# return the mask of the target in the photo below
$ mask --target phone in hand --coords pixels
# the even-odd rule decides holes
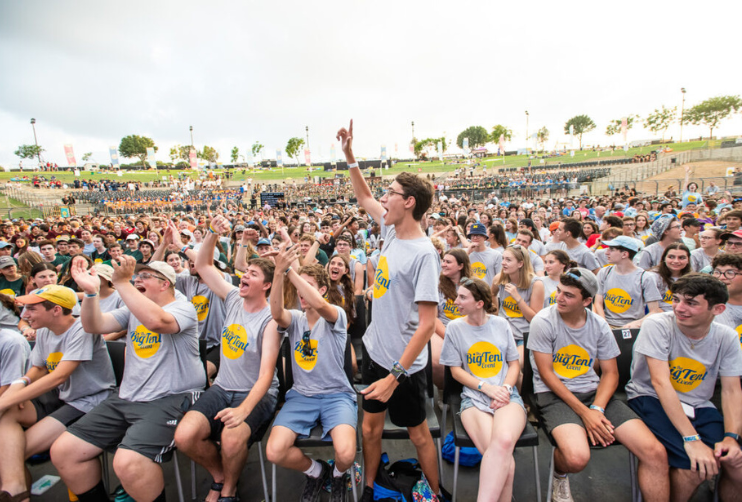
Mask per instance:
[[[353,386],[356,392],[360,394],[363,391],[369,387],[369,385],[367,384],[354,384]]]

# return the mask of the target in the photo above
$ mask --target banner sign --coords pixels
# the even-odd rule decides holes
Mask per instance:
[[[111,160],[111,164],[115,167],[119,166],[119,164],[120,164],[118,151],[116,146],[110,146],[109,149],[110,156]]]
[[[469,148],[469,139],[470,138],[466,137],[464,138],[463,139],[463,145],[462,147],[465,152],[468,152]]]
[[[382,144],[381,149],[380,157],[382,161],[386,161],[387,159],[387,149],[385,145],[383,145]]]
[[[155,151],[154,147],[147,147],[147,161],[152,168],[156,169],[157,167],[155,156]]]
[[[627,138],[628,126],[628,122],[627,117],[623,117],[621,121],[621,130],[623,137],[624,143],[626,143]]]
[[[442,142],[440,141],[438,142],[437,143],[437,147],[438,155],[441,160],[443,159],[443,153]]]
[[[276,151],[276,156],[277,166],[283,166],[282,156],[282,152],[279,150]]]
[[[310,152],[309,148],[304,149],[305,163],[306,166],[310,166],[311,164],[311,159]]]
[[[76,166],[76,161],[73,150],[73,146],[70,144],[65,144],[64,147],[65,154],[67,159],[68,166]]]
[[[189,153],[189,161],[191,169],[197,170],[198,166],[197,157],[197,152],[195,148],[191,146]]]

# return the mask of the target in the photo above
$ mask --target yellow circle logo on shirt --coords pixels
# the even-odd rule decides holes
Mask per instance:
[[[475,262],[471,264],[471,272],[473,276],[479,279],[484,279],[486,272],[486,266],[481,262]]]
[[[739,337],[740,344],[742,347],[742,324],[741,324],[736,327],[736,332],[738,333]]]
[[[503,364],[503,358],[499,349],[490,342],[481,341],[472,345],[467,352],[467,365],[474,376],[485,379],[496,376],[501,371]]]
[[[294,357],[295,361],[299,367],[306,371],[312,371],[316,364],[318,356],[318,340],[309,339],[309,347],[305,349],[305,344],[301,339],[296,343],[294,351]]]
[[[676,391],[685,393],[693,390],[700,385],[702,381],[706,378],[707,372],[705,366],[699,362],[693,359],[685,357],[678,357],[669,362],[671,377],[671,382],[673,387]]]
[[[447,298],[446,303],[443,307],[443,312],[446,318],[453,320],[462,317],[462,315],[455,304],[453,300]]]
[[[503,309],[507,317],[515,318],[519,318],[524,317],[517,303],[511,296],[507,296],[503,301]]]
[[[665,292],[662,299],[665,303],[670,304],[672,304],[672,296],[673,296],[670,290],[669,289],[665,291]]]
[[[374,299],[382,298],[388,290],[390,284],[389,269],[386,256],[381,256],[378,263],[375,276],[373,295]]]
[[[161,335],[150,331],[142,325],[140,325],[131,334],[131,338],[134,351],[137,356],[141,358],[148,358],[156,354],[160,347],[161,343]]]
[[[48,355],[45,364],[47,369],[49,373],[52,373],[56,368],[59,363],[63,357],[63,352],[53,352]]]
[[[231,325],[224,327],[222,331],[222,352],[225,357],[232,360],[237,359],[242,356],[249,345],[245,328],[241,325],[237,324],[231,324]]]
[[[549,296],[548,303],[549,306],[553,305],[557,303],[556,298],[557,292],[556,290]]]
[[[587,373],[593,365],[593,360],[584,348],[574,344],[571,344],[562,348],[553,355],[553,369],[558,375],[564,378],[571,379]]]
[[[199,295],[193,297],[191,301],[197,313],[197,317],[199,322],[204,321],[208,315],[210,302],[206,297]]]
[[[4,294],[12,298],[15,298],[16,294],[16,293],[14,290],[10,289],[2,289],[4,290],[0,290],[0,293]]]
[[[626,312],[633,305],[633,299],[631,299],[627,292],[619,288],[612,288],[606,292],[604,299],[605,301],[606,308],[612,312],[620,314]]]

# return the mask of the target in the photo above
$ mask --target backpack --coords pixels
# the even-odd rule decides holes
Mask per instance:
[[[383,452],[374,484],[374,500],[381,502],[436,502],[437,500],[423,474],[417,459],[411,458],[397,461],[390,465],[388,455]]]
[[[482,461],[482,456],[476,448],[470,447],[461,447],[459,453],[459,465],[470,467],[478,465]],[[450,463],[454,463],[455,459],[455,448],[453,432],[452,430],[445,438],[441,453],[442,453],[442,458]]]

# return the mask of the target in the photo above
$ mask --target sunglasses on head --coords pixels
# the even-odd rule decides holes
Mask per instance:
[[[303,333],[302,338],[302,347],[301,352],[304,357],[309,357],[312,355],[313,351],[311,346],[310,341],[311,330],[308,330]]]

